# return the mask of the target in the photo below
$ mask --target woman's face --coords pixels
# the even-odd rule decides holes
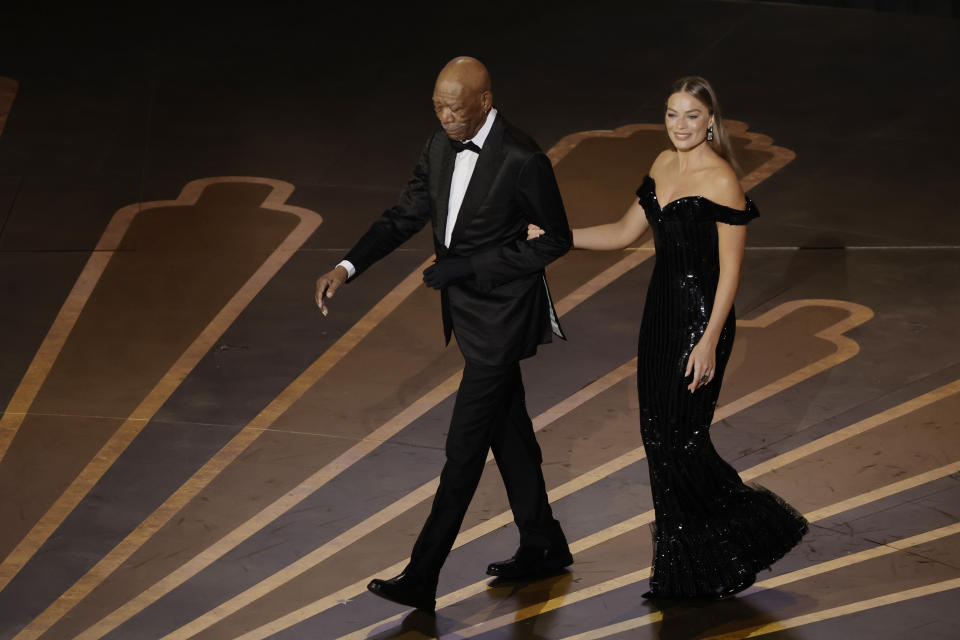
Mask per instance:
[[[669,95],[665,116],[665,123],[669,138],[677,150],[682,151],[691,149],[702,143],[706,138],[707,128],[713,125],[713,118],[706,105],[690,94],[682,91]]]

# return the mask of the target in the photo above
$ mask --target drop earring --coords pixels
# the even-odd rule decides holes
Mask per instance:
[[[711,125],[707,130],[706,139],[708,141],[713,141],[714,137],[714,133],[713,128]]]

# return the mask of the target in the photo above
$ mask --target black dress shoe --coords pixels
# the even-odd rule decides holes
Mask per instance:
[[[486,573],[491,576],[512,580],[520,580],[529,579],[556,572],[569,566],[574,562],[572,556],[566,547],[560,551],[536,547],[520,547],[511,559],[489,564]]]
[[[367,586],[368,590],[376,595],[401,605],[410,606],[427,613],[433,613],[435,609],[435,588],[430,588],[412,576],[405,573],[401,574],[393,578],[385,580],[377,579],[372,580]]]

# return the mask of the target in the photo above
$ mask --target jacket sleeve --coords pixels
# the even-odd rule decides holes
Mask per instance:
[[[374,263],[387,255],[423,228],[431,218],[432,208],[428,182],[429,170],[429,150],[433,139],[432,135],[424,147],[410,180],[402,192],[397,204],[384,212],[346,255],[344,259],[349,261],[357,268],[352,280]]]
[[[540,151],[527,159],[520,171],[516,187],[518,200],[527,219],[544,230],[546,234],[527,242],[525,228],[523,237],[505,245],[473,255],[471,259],[478,285],[481,290],[489,290],[520,277],[543,270],[548,264],[565,254],[572,247],[572,237],[562,200],[550,160]]]

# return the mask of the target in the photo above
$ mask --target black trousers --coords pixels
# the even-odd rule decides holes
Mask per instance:
[[[541,468],[542,456],[525,403],[519,362],[498,366],[492,366],[466,362],[446,443],[446,460],[430,514],[415,544],[406,571],[431,584],[436,584],[440,570],[453,545],[484,468],[487,454],[491,448],[504,482],[515,521],[520,530],[520,546],[567,549],[567,542],[559,524],[552,516]]]

